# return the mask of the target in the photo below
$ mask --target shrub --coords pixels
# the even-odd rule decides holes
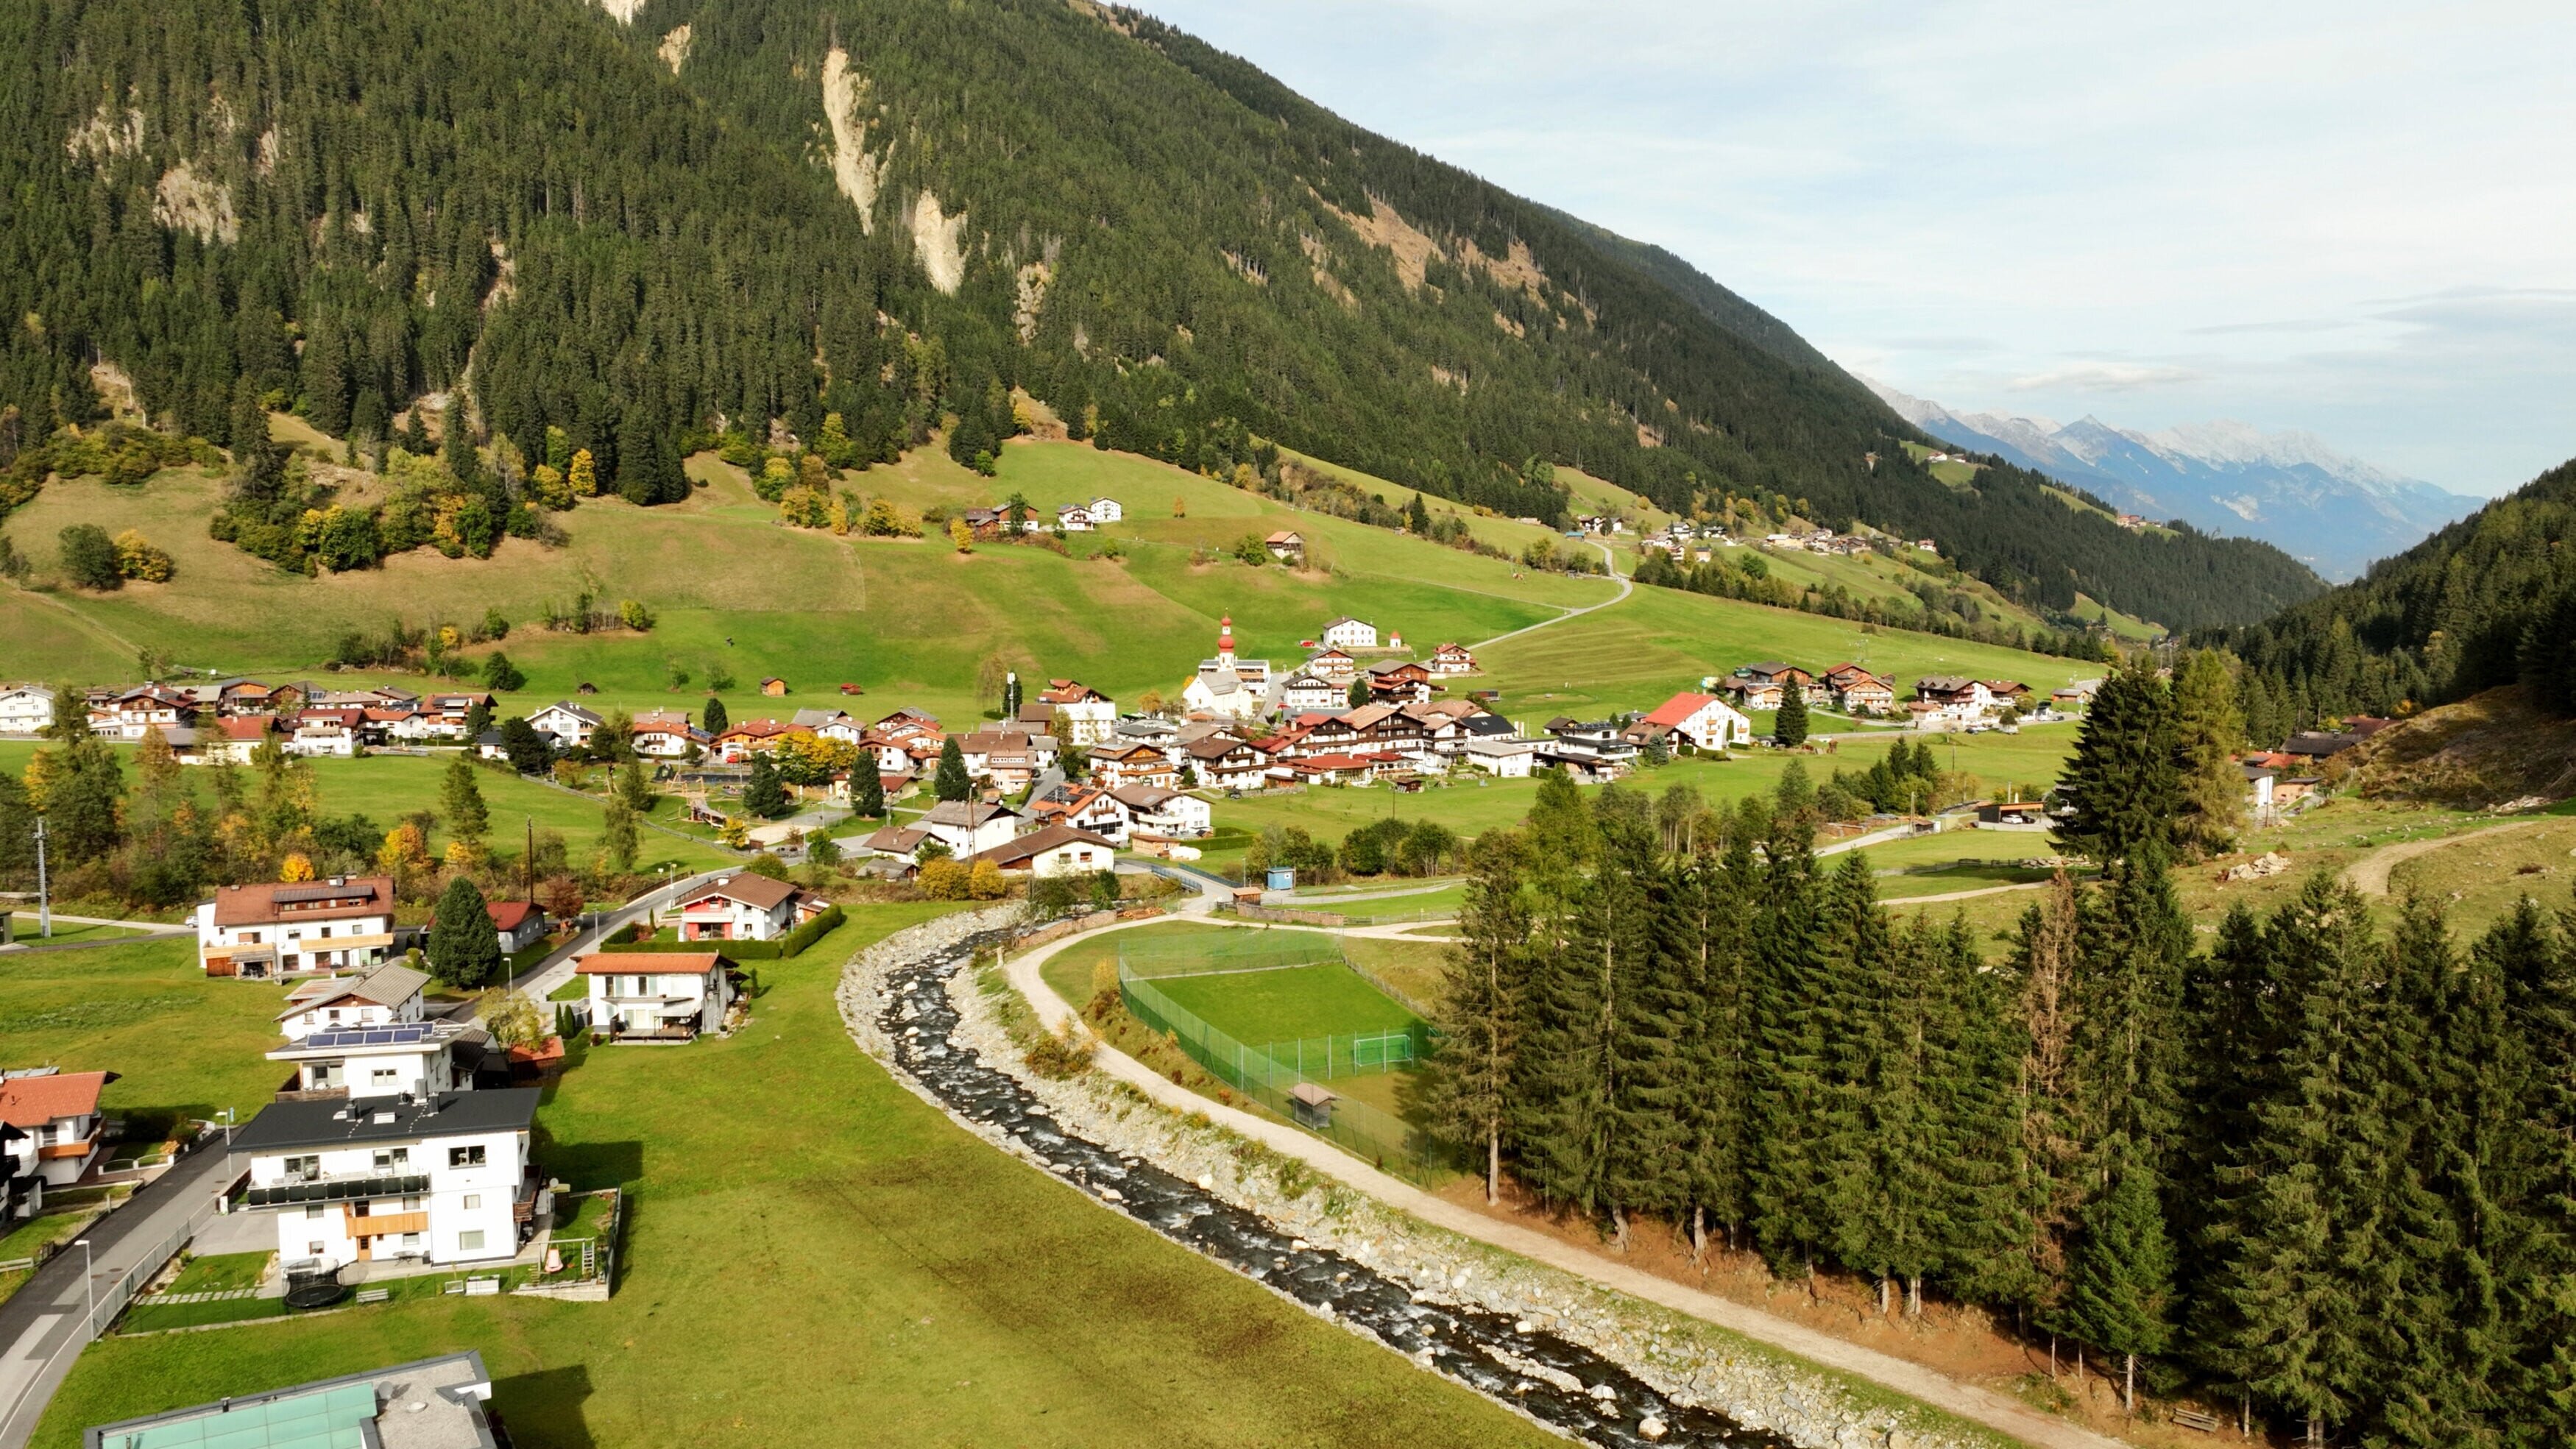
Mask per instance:
[[[627,599],[620,602],[619,609],[619,619],[627,628],[640,632],[650,631],[657,619],[646,605],[639,600]]]
[[[121,587],[124,579],[116,546],[104,529],[94,524],[76,524],[62,530],[59,536],[61,566],[66,577],[77,586],[97,591],[111,591]]]
[[[968,898],[971,873],[967,866],[951,857],[940,857],[928,861],[920,867],[917,884],[924,897],[936,900],[958,900]]]

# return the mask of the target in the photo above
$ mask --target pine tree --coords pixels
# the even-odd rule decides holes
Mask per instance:
[[[1679,1128],[1676,1171],[1681,1204],[1688,1209],[1694,1261],[1705,1256],[1712,1217],[1732,1234],[1744,1217],[1746,975],[1751,937],[1750,912],[1759,878],[1749,838],[1739,835],[1727,842],[1724,854],[1703,853],[1676,868],[1671,902],[1658,943],[1683,999],[1677,1027],[1685,1084],[1675,1111]]]
[[[1781,705],[1775,716],[1773,738],[1781,747],[1794,748],[1804,745],[1809,734],[1809,715],[1802,687],[1792,680],[1784,686]]]
[[[490,828],[488,809],[475,778],[475,768],[466,755],[460,754],[452,758],[442,778],[440,811],[451,838],[479,847]]]
[[[2161,1179],[2180,1128],[2182,993],[2192,945],[2191,926],[2174,896],[2161,847],[2150,842],[2121,857],[2107,871],[2097,904],[2084,915],[2078,977],[2075,1039],[2087,1148],[2097,1152],[2121,1141],[2145,1169]]]
[[[460,872],[449,883],[438,902],[426,950],[433,977],[443,984],[469,991],[499,983],[506,964],[485,898],[470,877]]]
[[[852,795],[854,815],[865,818],[882,818],[886,813],[886,800],[881,777],[872,751],[863,748],[860,757],[852,766],[853,776]]]
[[[1431,521],[1422,493],[1416,492],[1410,501],[1407,511],[1407,529],[1417,537],[1427,536],[1431,529]]]
[[[1691,1206],[1681,1162],[1687,1139],[1686,1107],[1695,1083],[1687,1037],[1690,985],[1679,960],[1663,947],[1673,908],[1673,885],[1644,796],[1612,785],[1595,804],[1603,823],[1605,854],[1597,875],[1595,911],[1586,916],[1617,936],[1608,946],[1612,991],[1603,1059],[1608,1082],[1602,1190],[1622,1251],[1629,1245],[1631,1215],[1642,1211],[1677,1221]]]
[[[723,734],[729,727],[729,715],[721,699],[710,695],[702,710],[702,728],[711,738]]]
[[[742,797],[745,810],[758,818],[775,819],[787,814],[790,808],[790,800],[771,757],[767,752],[754,752],[750,772]]]
[[[2137,1359],[2164,1353],[2170,1339],[2174,1266],[2152,1172],[2124,1151],[2109,1167],[2109,1187],[2087,1207],[2076,1243],[2063,1318],[2073,1336],[2124,1360],[2123,1406],[2134,1414]]]
[[[2176,848],[2185,859],[2202,859],[2231,850],[2246,828],[2246,783],[2233,755],[2245,740],[2245,723],[2236,705],[2237,691],[2224,658],[2214,651],[2198,650],[2188,655],[2176,672],[2172,689],[2174,760],[2180,809],[2171,827]]]
[[[84,736],[71,742],[57,757],[59,762],[43,793],[50,861],[56,869],[106,859],[124,842],[124,827],[119,813],[125,790],[121,767],[113,749],[96,737]]]
[[[2513,1090],[2511,1111],[2523,1122],[2522,1151],[2498,1188],[2520,1249],[2503,1274],[2513,1356],[2500,1422],[2513,1449],[2576,1441],[2576,1056],[2564,1048],[2576,1035],[2576,915],[2562,913],[2554,924],[2527,897],[2478,942],[2472,953],[2478,968],[2499,978],[2512,1053],[2505,1062]]]
[[[1753,950],[1751,1043],[1747,1059],[1747,1098],[1751,1135],[1746,1180],[1756,1241],[1777,1270],[1811,1273],[1827,1245],[1832,1216],[1825,1177],[1830,1167],[1830,1133],[1839,1105],[1826,1062],[1831,972],[1823,946],[1825,932],[1812,862],[1803,831],[1781,831],[1766,842],[1768,854]]]
[[[952,735],[944,740],[934,778],[934,788],[937,799],[942,802],[968,801],[972,793],[972,781],[968,774],[957,738]]]
[[[1933,1084],[1939,1129],[1938,1200],[1934,1223],[1936,1269],[1962,1298],[1985,1303],[2028,1303],[2037,1284],[2028,1259],[2033,1223],[2023,1201],[2027,1171],[2022,1148],[2022,1105],[2018,1087],[2025,1043],[2018,1029],[2018,983],[2009,971],[1989,969],[1963,913],[1954,912],[1950,923],[1931,944],[1940,1009],[1935,1018],[1946,1027],[1949,1073]],[[1909,1312],[1921,1312],[1919,1283],[1909,1283]]]
[[[1430,1081],[1432,1110],[1457,1140],[1483,1144],[1488,1205],[1498,1202],[1504,1132],[1513,1104],[1513,1084],[1520,1070],[1519,1052],[1530,915],[1521,897],[1525,846],[1521,836],[1510,830],[1491,830],[1478,839],[1473,849],[1473,872],[1458,923],[1459,942],[1448,952],[1444,966],[1440,1046]]]
[[[2055,1302],[2063,1283],[2076,1210],[2084,1194],[2082,1163],[2085,1139],[2077,1037],[2080,900],[2072,882],[2062,870],[2053,875],[2044,903],[2025,910],[2020,922],[2014,959],[2019,997],[2016,1037],[2022,1054],[2015,1089],[2020,1172],[2019,1209],[2029,1220],[2030,1301],[2044,1308]]]
[[[1369,680],[1365,673],[1354,678],[1346,692],[1346,706],[1354,710],[1367,706],[1372,698]]]
[[[2114,669],[2097,692],[2080,729],[2076,750],[2060,777],[2060,789],[2070,797],[2072,814],[2056,831],[2061,847],[2106,865],[2147,843],[2168,842],[2172,822],[2181,812],[2181,797],[2175,772],[2171,704],[2165,685],[2143,666]]]

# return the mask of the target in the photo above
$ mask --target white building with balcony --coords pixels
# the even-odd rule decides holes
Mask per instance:
[[[692,892],[681,908],[677,934],[682,941],[744,940],[773,940],[788,934],[799,925],[828,908],[827,903],[787,883],[746,871],[718,878]]]
[[[63,1073],[49,1066],[0,1073],[0,1125],[17,1129],[24,1139],[13,1151],[10,1165],[13,1177],[32,1175],[44,1186],[67,1187],[77,1182],[100,1157],[106,1144],[105,1119],[101,1106],[102,1090],[120,1074],[103,1071]],[[12,1195],[40,1197],[41,1187],[12,1181]]]
[[[385,958],[393,942],[394,884],[389,876],[370,876],[218,887],[214,899],[200,904],[191,918],[199,938],[201,966],[207,975],[274,980],[285,976],[375,966]]]
[[[720,1031],[734,996],[729,969],[716,953],[620,952],[586,955],[575,968],[577,977],[587,985],[586,1011],[591,1030],[622,1040],[687,1041],[702,1033]]]
[[[276,1102],[263,1109],[236,1137],[232,1151],[250,1160],[246,1207],[275,1214],[280,1262],[292,1271],[392,1259],[444,1264],[510,1259],[535,1229],[540,1178],[529,1158],[530,1136],[540,1090],[517,1088],[419,1097],[374,1097]]]

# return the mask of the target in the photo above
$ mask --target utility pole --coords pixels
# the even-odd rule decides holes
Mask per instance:
[[[39,884],[40,910],[40,937],[50,939],[50,909],[46,843],[47,838],[44,818],[39,816],[36,823],[35,838]]]
[[[529,815],[526,819],[526,846],[523,857],[527,886],[525,899],[529,904],[534,905],[535,875],[535,864],[533,848],[533,817]]]

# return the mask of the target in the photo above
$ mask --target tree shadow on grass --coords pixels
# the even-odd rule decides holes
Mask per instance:
[[[542,1134],[534,1155],[540,1168],[580,1192],[609,1187],[628,1187],[641,1180],[643,1173],[644,1146],[640,1141],[625,1141],[567,1143],[544,1138]]]
[[[574,1365],[496,1379],[490,1408],[503,1422],[514,1449],[597,1449],[597,1441],[587,1427],[584,1405],[594,1391],[586,1365]]]

